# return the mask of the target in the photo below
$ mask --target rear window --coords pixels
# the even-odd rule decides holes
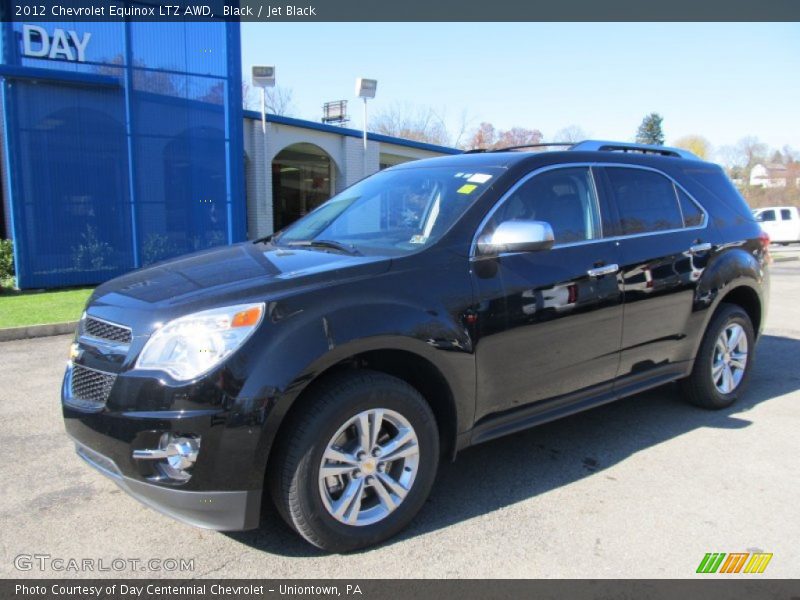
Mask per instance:
[[[606,169],[618,209],[623,236],[628,235],[676,229],[681,229],[684,225],[674,186],[671,180],[657,173],[648,170],[619,167],[610,167]]]
[[[782,208],[781,213],[782,220],[791,220],[792,216],[791,211],[788,209],[783,209]]]

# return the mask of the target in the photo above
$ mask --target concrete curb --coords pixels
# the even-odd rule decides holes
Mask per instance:
[[[76,320],[72,322],[68,322],[28,326],[0,329],[0,342],[51,336],[74,333],[78,323]]]
[[[779,256],[777,257],[773,256],[773,261],[776,262],[787,262],[800,260],[800,257],[795,256],[787,257]]]

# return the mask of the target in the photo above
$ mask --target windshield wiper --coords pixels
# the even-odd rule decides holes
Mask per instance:
[[[330,240],[310,239],[312,240],[301,240],[289,242],[286,245],[290,247],[315,247],[333,249],[351,255],[361,255],[361,253],[353,246]]]

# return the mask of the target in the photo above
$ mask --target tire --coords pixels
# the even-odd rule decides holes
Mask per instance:
[[[332,376],[313,389],[286,424],[268,475],[269,485],[273,500],[284,520],[310,543],[326,551],[347,552],[377,544],[395,535],[410,523],[427,499],[435,478],[440,452],[437,424],[428,404],[418,391],[400,379],[379,372],[358,370]],[[352,462],[362,445],[361,439],[374,448],[379,446],[386,454],[375,458],[370,451],[360,461]],[[378,443],[373,446],[371,438],[378,409],[383,411],[378,430]],[[331,476],[320,479],[323,461]],[[403,454],[407,455],[382,463],[381,458]],[[387,477],[401,487],[384,486]],[[343,505],[345,509],[338,518],[333,513]],[[359,435],[362,430],[367,431],[366,438]],[[334,451],[339,451],[335,458],[329,458]]]
[[[708,409],[722,409],[730,406],[741,397],[746,388],[753,365],[755,342],[753,325],[747,313],[737,305],[723,303],[712,318],[706,331],[697,354],[691,375],[680,382],[682,390],[688,401],[697,406]],[[739,370],[736,365],[741,363],[742,347],[739,343],[732,353],[728,347],[728,356],[734,358],[729,365],[731,378],[726,381],[725,365],[727,360],[718,344],[724,331],[727,337],[732,331],[740,331],[745,340],[743,368]],[[715,378],[716,372],[721,374]],[[712,371],[716,364],[717,370]],[[721,371],[718,365],[723,365]]]

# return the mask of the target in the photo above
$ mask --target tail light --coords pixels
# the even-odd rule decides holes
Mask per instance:
[[[771,257],[769,252],[770,238],[768,233],[762,230],[759,236],[759,241],[761,244],[764,255],[767,261],[771,261]]]

